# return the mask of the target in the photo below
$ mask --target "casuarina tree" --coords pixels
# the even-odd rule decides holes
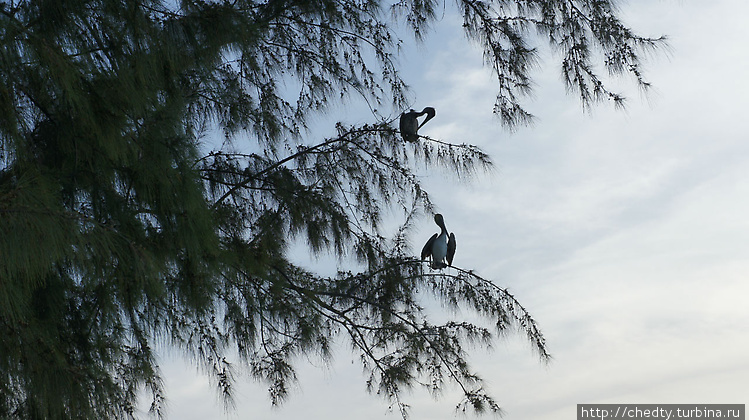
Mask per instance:
[[[467,342],[490,342],[500,333],[514,329],[525,335],[542,360],[549,358],[543,335],[525,308],[506,290],[466,268],[431,270],[407,244],[411,226],[434,208],[414,168],[439,168],[461,178],[491,166],[490,157],[474,146],[418,136],[405,142],[394,120],[374,112],[368,125],[331,124],[326,138],[312,136],[307,123],[340,102],[363,100],[399,115],[406,107],[406,86],[396,60],[403,39],[424,39],[446,5],[433,0],[181,0],[18,0],[0,2],[0,416],[26,419],[131,418],[143,389],[152,397],[151,411],[161,415],[165,395],[158,367],[157,346],[173,346],[208,372],[221,393],[231,399],[234,362],[268,384],[271,403],[281,403],[295,377],[294,362],[302,354],[330,358],[333,340],[347,339],[368,373],[366,385],[405,414],[401,390],[422,383],[435,393],[451,382],[464,392],[463,406],[497,412],[497,402],[482,389],[480,377],[466,362]],[[462,15],[467,42],[477,42],[497,80],[496,113],[509,130],[532,119],[518,101],[531,90],[530,70],[537,62],[537,49],[549,45],[562,60],[563,81],[588,106],[600,99],[624,100],[607,86],[595,70],[631,75],[643,87],[640,56],[664,40],[637,36],[619,20],[614,0],[456,0],[452,7]],[[294,262],[288,249],[299,242],[313,255],[329,254],[349,263],[335,276],[324,275]],[[490,327],[459,321],[433,323],[421,298],[429,294],[445,307],[475,311]],[[400,228],[384,229],[383,216],[389,208],[399,215]]]

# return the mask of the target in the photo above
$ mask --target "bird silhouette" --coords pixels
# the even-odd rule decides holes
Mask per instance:
[[[426,107],[420,112],[410,109],[409,112],[402,113],[400,117],[400,122],[399,126],[401,134],[404,140],[410,142],[418,142],[418,129],[422,127],[425,123],[433,118],[436,114],[436,110],[431,107]],[[426,114],[426,118],[419,124],[418,118]]]
[[[430,267],[434,269],[441,269],[452,265],[456,247],[456,241],[454,233],[449,234],[445,226],[444,219],[441,214],[435,214],[434,221],[441,229],[440,233],[435,233],[426,243],[421,252],[421,259],[425,261],[428,257],[431,261]]]

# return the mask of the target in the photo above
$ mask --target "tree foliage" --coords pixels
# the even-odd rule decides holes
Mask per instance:
[[[0,416],[22,418],[125,418],[134,416],[139,391],[151,392],[153,413],[161,414],[165,396],[154,348],[163,343],[182,349],[214,378],[218,389],[229,399],[235,374],[226,354],[236,354],[254,376],[268,382],[272,403],[282,402],[294,377],[294,357],[310,353],[328,357],[334,339],[345,336],[369,373],[367,385],[405,413],[400,391],[420,383],[435,392],[454,382],[464,391],[466,406],[497,411],[499,405],[481,389],[481,380],[466,363],[466,345],[471,342],[490,343],[496,334],[515,329],[525,334],[542,359],[549,358],[543,336],[529,314],[507,291],[469,271],[426,272],[407,245],[409,227],[433,206],[413,170],[420,164],[465,176],[492,165],[488,156],[474,146],[423,138],[417,143],[404,143],[390,121],[377,116],[370,124],[351,127],[340,122],[326,139],[310,139],[306,123],[332,104],[357,98],[401,110],[407,88],[395,65],[401,40],[393,28],[403,23],[418,39],[426,36],[441,4],[433,0],[330,0],[208,1],[18,0],[0,4]],[[545,38],[561,56],[564,81],[588,105],[600,99],[624,100],[605,86],[592,64],[598,59],[611,74],[631,73],[642,87],[640,56],[663,40],[639,37],[618,20],[613,0],[455,0],[468,38],[480,44],[499,85],[495,111],[510,129],[532,117],[518,102],[531,89],[529,71],[538,58],[534,40]],[[288,251],[295,241],[304,241],[310,253],[357,259],[360,269],[327,277],[293,263]],[[435,296],[445,307],[471,309],[489,321],[492,329],[465,322],[432,323],[422,303],[424,294]],[[404,223],[396,232],[382,232],[383,211],[398,208]],[[224,146],[211,148],[208,141],[216,131],[224,135]]]

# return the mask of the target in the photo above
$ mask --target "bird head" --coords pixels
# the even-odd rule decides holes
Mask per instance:
[[[426,118],[424,120],[419,126],[419,128],[425,124],[428,121],[435,117],[436,113],[436,112],[435,108],[431,107],[426,107],[421,111],[420,115],[422,115],[426,114]]]
[[[437,225],[441,227],[445,226],[444,225],[444,220],[442,215],[440,214],[435,214],[434,216],[434,220]]]

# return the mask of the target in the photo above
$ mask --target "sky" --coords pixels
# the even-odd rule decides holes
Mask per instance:
[[[454,265],[472,269],[511,291],[539,322],[554,360],[542,364],[522,336],[510,334],[497,342],[492,350],[476,349],[469,359],[503,409],[505,419],[575,419],[576,403],[622,403],[749,404],[749,85],[749,3],[744,0],[629,0],[620,7],[626,23],[645,36],[669,36],[670,50],[647,59],[645,75],[654,88],[645,96],[626,78],[621,85],[629,100],[625,110],[616,110],[606,102],[587,113],[562,85],[557,57],[546,51],[535,74],[535,94],[523,103],[539,120],[510,134],[491,113],[497,85],[477,52],[463,39],[449,8],[424,45],[406,48],[400,62],[414,98],[414,107],[435,106],[438,115],[419,132],[431,137],[476,144],[492,156],[496,169],[465,184],[434,171],[425,178],[432,199],[459,240]],[[366,393],[364,376],[355,356],[342,346],[329,366],[313,359],[299,362],[298,382],[284,406],[271,408],[264,384],[239,378],[234,408],[226,412],[209,383],[190,363],[166,356],[163,366],[170,419],[278,419],[333,420],[401,418],[382,398]],[[413,419],[492,418],[455,413],[459,390],[449,387],[439,400],[417,389],[405,396]],[[413,237],[415,250],[438,228],[427,218]],[[339,119],[362,123],[366,116],[338,114]]]

